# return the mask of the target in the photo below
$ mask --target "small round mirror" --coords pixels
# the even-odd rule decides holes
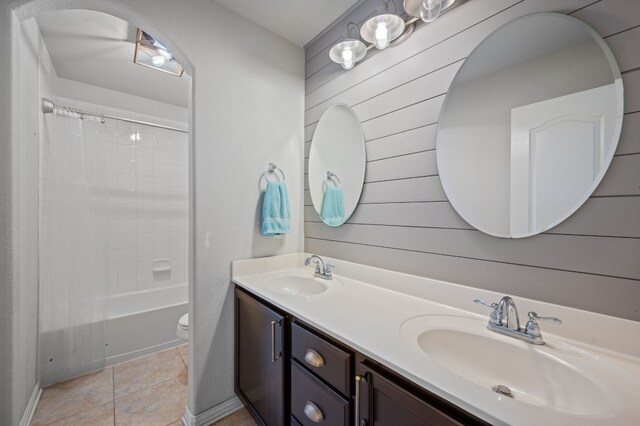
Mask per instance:
[[[349,106],[342,104],[337,104],[328,108],[323,114],[314,132],[309,155],[308,175],[310,194],[315,209],[322,221],[329,226],[339,226],[346,222],[355,209],[361,194],[364,180],[366,159],[364,138],[359,119]]]
[[[454,78],[442,109],[437,132],[437,164],[443,187],[453,207],[469,224],[490,235],[508,238],[519,238],[534,235],[556,226],[572,214],[588,199],[603,177],[613,157],[621,131],[623,112],[623,89],[620,71],[610,50],[604,41],[592,28],[575,18],[555,13],[539,13],[519,18],[503,26],[488,37],[472,52]]]

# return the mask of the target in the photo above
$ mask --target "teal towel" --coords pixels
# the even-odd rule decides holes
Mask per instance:
[[[343,191],[341,187],[327,186],[324,196],[321,215],[320,216],[324,223],[330,226],[341,226],[345,221],[345,217],[343,195]]]
[[[274,182],[268,181],[264,195],[262,209],[262,220],[261,231],[264,236],[271,236],[283,234],[290,232],[290,214],[289,203],[286,185],[284,182]]]

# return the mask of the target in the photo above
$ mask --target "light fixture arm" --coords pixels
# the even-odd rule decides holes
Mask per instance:
[[[360,39],[360,32],[359,28],[356,23],[350,21],[347,25],[347,37],[351,39]],[[354,36],[354,30],[355,28],[355,33],[356,35]]]

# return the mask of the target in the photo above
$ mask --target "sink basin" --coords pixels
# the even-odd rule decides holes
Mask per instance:
[[[296,296],[311,296],[323,293],[338,282],[338,279],[334,277],[332,280],[325,280],[313,276],[312,274],[304,275],[297,273],[283,274],[268,275],[261,277],[260,284],[267,290],[281,294]]]
[[[450,373],[490,392],[495,392],[499,385],[505,386],[512,392],[510,396],[495,394],[497,398],[506,399],[573,416],[599,416],[618,411],[615,394],[606,384],[606,379],[616,372],[607,371],[607,365],[596,357],[565,344],[536,346],[488,331],[484,321],[468,317],[443,315],[426,315],[409,319],[401,328],[401,335],[430,360]]]

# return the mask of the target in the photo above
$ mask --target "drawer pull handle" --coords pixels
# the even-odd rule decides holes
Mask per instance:
[[[354,424],[357,426],[360,424],[360,394],[361,388],[360,390],[362,379],[363,381],[363,376],[357,375],[355,377],[355,403],[354,414],[355,420]]]
[[[271,321],[271,353],[272,351],[271,360],[272,362],[276,362],[282,355],[282,354],[279,350],[276,354],[276,331],[275,329],[276,325],[280,325],[280,321]]]
[[[305,361],[312,366],[319,368],[324,366],[325,362],[322,356],[317,352],[311,349],[307,349],[304,358]]]
[[[304,408],[304,413],[307,418],[312,421],[318,423],[324,421],[324,416],[322,412],[317,405],[310,401],[306,401]]]

